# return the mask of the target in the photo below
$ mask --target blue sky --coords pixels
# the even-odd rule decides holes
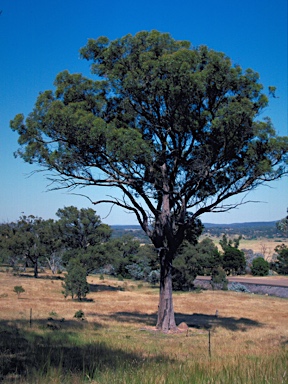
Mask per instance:
[[[96,38],[102,35],[114,39],[130,33],[134,34],[139,31],[156,29],[162,32],[169,32],[176,39],[190,40],[194,46],[205,45],[215,50],[225,52],[235,64],[240,64],[244,69],[251,68],[259,73],[261,82],[267,91],[270,85],[276,86],[278,98],[272,99],[263,116],[270,116],[279,135],[288,135],[287,85],[287,0],[210,0],[194,1],[147,0],[143,2],[132,1],[63,0],[0,0],[0,44],[1,50],[0,73],[0,158],[1,162],[0,215],[0,222],[17,220],[22,213],[48,218],[55,218],[56,209],[70,205],[93,208],[87,199],[60,191],[46,192],[48,183],[43,174],[38,173],[28,177],[37,167],[25,163],[19,158],[15,159],[12,153],[18,149],[17,135],[9,127],[9,121],[18,113],[28,114],[32,109],[39,92],[53,88],[53,82],[57,74],[64,69],[90,76],[89,63],[79,58],[79,49],[86,44],[88,38]],[[288,205],[288,177],[252,192],[246,199],[260,201],[244,205],[237,209],[224,214],[208,214],[202,217],[203,222],[224,223],[278,220],[285,216]],[[109,206],[97,206],[96,210],[106,224],[137,224],[136,219],[132,215],[115,208],[107,218]],[[96,188],[88,190],[89,195],[95,200],[113,192]]]

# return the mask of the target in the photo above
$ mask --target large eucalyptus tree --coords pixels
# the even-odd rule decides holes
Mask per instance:
[[[11,123],[11,128],[19,133],[19,156],[28,163],[36,163],[54,173],[51,177],[56,184],[56,188],[70,188],[88,186],[110,186],[121,191],[122,199],[119,194],[92,202],[113,204],[134,212],[141,226],[158,250],[161,268],[160,293],[157,327],[165,332],[176,328],[172,297],[171,271],[173,260],[184,238],[196,239],[201,230],[200,215],[206,212],[226,211],[237,205],[225,201],[234,195],[246,193],[266,182],[278,179],[287,173],[288,137],[276,137],[270,118],[257,120],[268,102],[257,73],[250,69],[243,71],[239,65],[233,65],[226,55],[203,46],[192,48],[189,41],[176,41],[167,33],[145,31],[111,41],[106,37],[90,40],[81,51],[82,57],[92,62],[91,67],[95,80],[65,71],[56,76],[55,89],[40,93],[33,110],[24,121],[24,115],[17,115]]]

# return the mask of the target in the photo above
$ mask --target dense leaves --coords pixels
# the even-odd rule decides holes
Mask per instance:
[[[241,238],[241,236],[237,237],[233,239],[228,239],[226,235],[224,234],[219,242],[224,252],[222,258],[222,266],[228,275],[245,274],[246,262],[244,252],[238,249]]]
[[[252,275],[257,276],[267,276],[269,272],[269,263],[262,257],[258,257],[254,259],[253,259],[252,263],[251,270]]]
[[[176,290],[191,290],[194,286],[194,281],[197,275],[203,275],[207,274],[210,275],[212,271],[222,264],[221,256],[217,248],[214,244],[211,239],[205,238],[202,241],[195,245],[185,242],[184,242],[174,263],[173,274],[173,288]]]
[[[17,222],[2,224],[0,230],[0,247],[2,256],[14,269],[18,269],[20,266],[23,270],[27,266],[33,266],[34,270],[34,277],[38,278],[38,272],[39,262],[42,263],[46,260],[54,273],[57,265],[57,259],[61,250],[61,243],[59,240],[59,236],[58,227],[53,220],[45,220],[31,215],[27,216],[23,215]]]
[[[62,285],[64,289],[63,293],[65,297],[71,295],[72,299],[76,297],[81,301],[86,296],[89,291],[89,286],[86,280],[86,270],[79,261],[73,260],[69,265]]]
[[[272,263],[271,268],[280,274],[287,275],[288,275],[288,247],[285,245],[283,244],[276,247],[275,250],[277,254],[277,258],[275,262]]]

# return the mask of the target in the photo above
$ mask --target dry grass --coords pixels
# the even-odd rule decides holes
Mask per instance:
[[[255,253],[259,253],[263,254],[268,261],[272,258],[273,254],[275,254],[275,248],[279,245],[284,244],[288,247],[288,240],[283,238],[279,239],[260,238],[256,239],[250,240],[244,238],[242,239],[241,239],[239,248],[242,249],[250,249]],[[211,237],[210,235],[210,237],[218,248],[219,250],[223,250],[219,244],[219,240],[221,240],[221,237]]]
[[[141,356],[141,361],[158,361],[171,360],[171,366],[176,363],[177,370],[183,363],[188,370],[190,364],[201,364],[202,370],[216,376],[227,365],[239,369],[239,358],[245,357],[253,359],[271,360],[273,356],[288,345],[288,301],[284,299],[231,292],[213,291],[205,291],[201,293],[174,293],[174,306],[177,323],[186,322],[189,326],[189,331],[184,333],[165,335],[154,331],[158,301],[158,290],[144,284],[140,286],[137,282],[122,282],[115,279],[100,280],[97,275],[87,278],[92,287],[86,301],[79,302],[63,298],[60,278],[53,280],[50,275],[42,274],[39,279],[25,276],[17,277],[7,273],[0,273],[1,290],[0,295],[1,310],[0,325],[16,326],[22,329],[30,330],[29,318],[31,307],[33,321],[31,330],[40,334],[47,331],[48,318],[52,316],[61,331],[81,330],[82,343],[96,341],[110,346],[114,351]],[[80,308],[84,311],[87,321],[81,323],[72,317]],[[12,288],[20,284],[25,290],[18,299]],[[208,330],[211,334],[211,344],[212,364],[208,352]],[[163,383],[170,382],[163,373]],[[219,312],[219,317],[215,316],[216,308]],[[161,369],[159,364],[158,384]],[[106,381],[112,380],[110,374]],[[101,383],[106,382],[104,377]]]

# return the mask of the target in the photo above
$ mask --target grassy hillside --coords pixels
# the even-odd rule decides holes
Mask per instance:
[[[43,273],[38,280],[28,276],[16,276],[2,272],[0,276],[1,285],[0,306],[0,380],[4,383],[103,383],[137,383],[141,384],[210,383],[287,383],[288,333],[287,325],[288,311],[287,300],[273,297],[227,292],[178,293],[173,296],[177,324],[187,322],[189,329],[175,334],[163,334],[155,331],[156,313],[158,302],[158,289],[142,283],[112,279],[99,280],[99,276],[88,276],[91,291],[86,301],[81,302],[65,299],[61,292],[61,279]],[[73,315],[80,310],[84,312],[86,320],[76,320]],[[18,299],[13,290],[16,285],[25,289]],[[220,316],[214,316],[217,309]],[[210,354],[209,349],[209,330],[210,334]]]

